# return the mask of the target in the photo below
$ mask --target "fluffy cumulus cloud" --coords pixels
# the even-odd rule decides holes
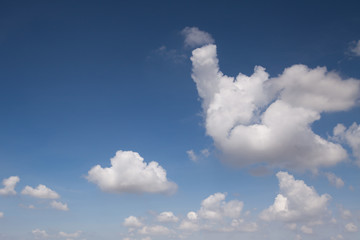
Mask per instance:
[[[16,184],[20,181],[20,178],[17,176],[12,176],[8,178],[3,180],[2,183],[4,186],[4,187],[0,189],[0,195],[15,195],[16,193],[15,188]]]
[[[339,177],[338,177],[333,173],[328,172],[326,173],[325,174],[325,175],[330,183],[337,188],[340,188],[344,186],[344,181]]]
[[[210,34],[206,32],[200,30],[199,28],[195,27],[187,27],[183,29],[181,33],[185,38],[185,45],[189,47],[197,47],[205,45],[214,43],[214,40]]]
[[[350,52],[356,56],[360,56],[360,40],[356,41],[353,45],[353,46],[350,47]]]
[[[350,146],[352,150],[353,155],[356,160],[357,165],[360,166],[360,125],[354,122],[349,128],[346,128],[343,124],[339,124],[335,127],[333,131],[334,133],[334,139],[344,143]]]
[[[224,154],[224,158],[228,163],[239,166],[249,165],[257,163],[265,163],[271,166],[302,170],[308,169],[315,170],[321,166],[332,166],[346,159],[348,154],[341,145],[328,139],[323,138],[312,131],[311,124],[320,119],[321,113],[347,110],[354,106],[360,92],[360,81],[355,79],[342,79],[337,73],[329,72],[324,66],[311,69],[304,65],[294,65],[285,69],[283,73],[271,79],[263,67],[257,66],[250,77],[240,73],[236,78],[224,75],[220,70],[215,45],[211,44],[193,50],[191,59],[193,67],[192,77],[196,84],[198,93],[201,98],[205,117],[205,125],[207,134],[213,138],[215,144]]]
[[[125,219],[123,225],[127,227],[141,227],[143,225],[139,219],[137,217],[133,216],[129,216],[129,217]]]
[[[157,217],[157,221],[162,222],[176,222],[178,221],[178,217],[177,217],[172,213],[174,212],[165,211],[167,212],[164,212],[160,213]]]
[[[22,190],[21,194],[26,195],[33,196],[31,197],[46,199],[56,199],[60,198],[60,195],[54,191],[44,185],[40,184],[35,188],[33,188],[29,186],[27,186]]]
[[[111,167],[104,168],[99,165],[94,166],[88,173],[87,180],[98,185],[100,189],[107,192],[118,193],[172,193],[176,191],[177,187],[175,183],[168,181],[166,172],[158,163],[153,161],[149,163],[144,162],[144,160],[137,152],[127,151],[117,151],[115,156],[111,160]]]
[[[67,204],[57,201],[52,201],[50,204],[51,207],[58,210],[63,211],[68,211],[69,209]]]
[[[243,202],[237,200],[233,200],[228,202],[225,202],[225,197],[226,197],[224,193],[215,193],[202,201],[200,210],[199,211],[199,216],[204,219],[220,220],[225,217],[233,218],[237,218],[240,217],[241,212],[243,208]]]
[[[279,181],[280,193],[276,197],[274,203],[260,214],[260,218],[267,221],[278,220],[286,222],[292,222],[303,221],[317,223],[321,223],[321,218],[328,213],[327,206],[330,196],[326,194],[320,196],[313,187],[310,187],[301,180],[295,180],[294,177],[286,172],[278,172],[276,175]]]

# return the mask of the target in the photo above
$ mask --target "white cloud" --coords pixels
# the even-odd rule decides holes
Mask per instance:
[[[356,162],[359,167],[360,165],[360,125],[354,122],[347,130],[343,124],[339,124],[333,129],[335,139],[339,139],[338,140],[347,144],[351,147],[353,156],[356,158]]]
[[[49,199],[56,199],[60,198],[59,194],[49,188],[48,189],[45,185],[39,184],[35,189],[29,186],[27,186],[23,189],[21,193],[24,195],[28,195],[36,198]]]
[[[341,206],[340,205],[339,209],[342,219],[350,219],[352,216],[351,212],[347,209],[346,209]]]
[[[15,195],[16,193],[15,188],[16,184],[20,181],[20,178],[17,176],[12,176],[6,179],[3,179],[2,184],[3,182],[4,188],[0,189],[0,195]]]
[[[314,133],[311,128],[311,124],[320,119],[321,113],[347,110],[354,106],[360,92],[360,81],[353,79],[343,80],[337,73],[329,72],[323,67],[311,69],[304,65],[295,65],[285,69],[278,77],[270,78],[263,67],[255,67],[254,75],[248,76],[240,73],[236,78],[225,76],[219,69],[215,45],[207,45],[194,50],[191,58],[193,66],[192,77],[197,86],[198,93],[202,100],[202,104],[205,115],[205,125],[207,134],[213,138],[216,146],[225,154],[224,160],[236,166],[241,166],[264,162],[275,167],[283,167],[300,170],[308,169],[315,170],[321,166],[331,166],[345,160],[347,156],[346,151],[338,144],[325,139]]]
[[[3,212],[0,212],[0,218],[3,218],[4,214]]]
[[[177,217],[172,213],[174,212],[164,212],[160,213],[157,217],[157,221],[162,222],[176,222],[178,221],[178,217]]]
[[[156,225],[152,226],[145,226],[141,229],[139,231],[140,234],[147,235],[169,235],[172,231],[166,227],[161,225]]]
[[[358,227],[353,223],[351,222],[345,225],[345,229],[349,232],[356,232],[358,231]]]
[[[214,43],[214,40],[210,34],[206,32],[199,30],[199,28],[195,27],[187,27],[183,29],[181,33],[185,38],[185,46],[192,47],[199,47],[205,45]]]
[[[225,217],[235,218],[239,217],[243,208],[243,202],[237,200],[233,200],[228,202],[225,202],[225,194],[221,193],[215,193],[202,201],[200,210],[199,211],[199,216],[204,219],[219,220]]]
[[[344,181],[339,177],[338,177],[333,173],[328,172],[326,173],[325,174],[325,175],[330,183],[337,188],[340,188],[344,186]]]
[[[127,227],[141,227],[143,225],[139,219],[137,217],[133,216],[129,216],[129,217],[125,219],[123,225]]]
[[[46,238],[50,237],[49,236],[45,230],[35,229],[36,230],[32,230],[32,233],[36,239]]]
[[[63,211],[68,211],[69,209],[67,204],[59,202],[60,201],[55,201],[55,200],[51,202],[50,205],[52,208]]]
[[[174,182],[169,182],[166,176],[166,172],[158,163],[153,161],[147,164],[144,160],[138,153],[130,151],[117,151],[115,156],[111,160],[111,167],[103,168],[99,165],[94,166],[88,173],[87,179],[99,186],[101,190],[108,192],[121,193],[127,192],[128,193],[171,193],[176,192],[177,186]]]
[[[199,224],[188,220],[183,220],[179,226],[180,231],[181,230],[190,231],[198,231],[200,228]]]
[[[351,53],[355,55],[356,56],[360,56],[360,41],[359,39],[356,43],[355,41],[355,45],[354,43],[353,45],[350,49]]]
[[[301,221],[313,221],[320,220],[327,212],[327,203],[330,198],[328,194],[318,195],[318,194],[313,187],[309,187],[301,180],[295,180],[294,177],[286,172],[278,172],[276,175],[279,181],[280,192],[275,199],[274,204],[260,214],[260,218],[267,221],[278,220],[288,222]]]
[[[304,225],[301,227],[301,231],[306,234],[312,234],[313,232],[312,228],[308,227]]]
[[[186,150],[187,156],[188,154],[189,159],[195,162],[197,162],[198,158],[193,150],[188,150],[187,152]]]
[[[198,217],[197,213],[196,213],[192,211],[190,211],[189,213],[188,211],[187,218],[190,220],[197,220],[198,218]]]
[[[59,231],[59,236],[69,238],[77,238],[81,235],[82,231],[78,231],[73,233],[66,233],[61,231],[60,233]]]

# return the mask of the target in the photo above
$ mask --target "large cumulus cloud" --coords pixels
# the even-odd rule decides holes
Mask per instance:
[[[193,51],[191,59],[193,67],[192,77],[196,84],[198,93],[202,100],[202,104],[205,116],[206,133],[213,138],[215,144],[224,154],[224,159],[233,165],[242,166],[257,163],[265,163],[275,167],[283,167],[300,170],[308,169],[315,170],[321,166],[332,166],[346,159],[348,155],[342,146],[318,135],[311,128],[311,124],[320,119],[322,113],[348,110],[355,105],[359,96],[360,82],[355,79],[342,79],[337,73],[329,72],[323,67],[311,69],[304,65],[294,65],[285,69],[283,73],[271,79],[263,67],[257,66],[250,77],[240,73],[236,78],[224,75],[220,70],[215,45],[209,44]]]

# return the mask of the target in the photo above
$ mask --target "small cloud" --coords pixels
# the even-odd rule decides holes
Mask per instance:
[[[171,233],[171,230],[164,226],[160,225],[155,225],[153,226],[145,226],[141,229],[139,231],[140,234],[147,235],[167,235]]]
[[[54,191],[49,188],[48,189],[45,185],[39,184],[35,189],[29,186],[27,186],[22,190],[21,194],[26,195],[28,195],[36,198],[49,199],[56,199],[60,198],[60,195]]]
[[[80,236],[82,232],[83,231],[76,231],[78,232],[71,233],[59,232],[59,236],[67,238],[76,238]]]
[[[35,229],[36,230],[32,230],[32,233],[36,239],[39,239],[48,238],[49,236],[45,230]]]
[[[0,218],[3,218],[4,214],[3,212],[0,212]]]
[[[0,189],[0,195],[16,195],[16,191],[14,190],[16,185],[20,180],[21,179],[17,176],[12,176],[8,178],[3,180],[2,182],[4,186],[4,188]]]
[[[328,172],[326,173],[325,174],[325,175],[330,183],[337,188],[340,188],[344,186],[344,182],[341,178],[336,176],[334,173]]]
[[[174,212],[164,212],[160,213],[157,217],[157,221],[162,222],[177,222],[178,220],[178,218],[172,213]]]
[[[215,42],[211,35],[208,33],[204,31],[199,30],[199,28],[195,27],[186,27],[181,31],[182,35],[185,37],[185,46],[193,48],[195,47],[199,47],[204,45],[211,44]]]
[[[360,56],[360,40],[356,41],[358,42],[354,41],[351,45],[352,45],[350,48],[350,52],[356,56]]]
[[[117,193],[174,193],[178,186],[173,182],[168,181],[165,170],[157,162],[153,161],[149,163],[144,162],[144,160],[137,152],[129,151],[117,151],[115,156],[111,160],[111,167],[104,168],[99,165],[97,165],[90,169],[86,178],[90,182],[94,183],[100,187],[100,189],[106,192]]]
[[[67,211],[69,210],[68,205],[55,200],[51,202],[50,205],[52,208],[63,211]]]
[[[139,219],[137,217],[133,216],[129,216],[129,217],[125,219],[123,225],[127,227],[141,227],[143,225]]]
[[[193,150],[190,150],[186,151],[187,154],[190,159],[191,160],[195,162],[197,162],[198,158],[194,151]]]
[[[356,232],[358,231],[358,227],[353,223],[351,222],[345,225],[345,229],[349,232]]]
[[[204,157],[207,157],[211,154],[210,153],[209,149],[203,149],[202,148],[201,153]]]
[[[301,231],[306,234],[312,234],[313,232],[312,228],[308,227],[304,225],[301,227]]]
[[[170,60],[174,62],[175,63],[182,63],[187,59],[187,55],[184,54],[175,49],[169,49],[165,46],[164,45],[155,50],[155,53],[166,60]]]

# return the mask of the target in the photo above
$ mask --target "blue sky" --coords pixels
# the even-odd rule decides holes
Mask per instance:
[[[68,239],[120,239],[124,240],[189,239],[358,239],[360,227],[360,179],[359,175],[360,155],[359,99],[360,95],[360,20],[357,1],[330,2],[326,1],[289,3],[285,1],[210,2],[206,1],[104,1],[49,2],[5,1],[0,6],[0,181],[0,240]]]

